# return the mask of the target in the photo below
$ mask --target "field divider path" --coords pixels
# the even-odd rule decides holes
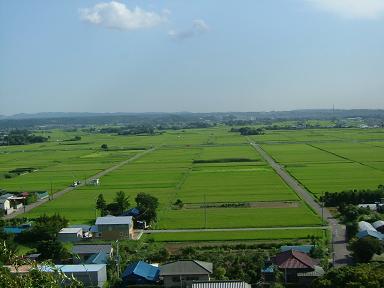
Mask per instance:
[[[35,208],[45,203],[55,199],[61,196],[70,191],[74,190],[78,188],[86,185],[86,183],[82,182],[75,187],[68,187],[55,193],[48,198],[43,199],[34,203],[24,206],[24,208],[18,210],[11,214],[3,216],[4,220],[15,218],[17,216],[25,213],[30,211]],[[95,179],[100,178],[119,168],[140,158],[145,155],[154,151],[158,148],[154,147],[139,153],[130,158],[125,160],[94,175],[86,179],[85,182],[88,182]]]
[[[326,230],[330,228],[329,226],[296,226],[294,227],[272,227],[238,228],[215,228],[187,229],[183,229],[155,230],[142,230],[143,235],[144,234],[161,233],[177,233],[198,232],[221,232],[242,231],[260,231],[281,230],[294,230],[311,229]]]
[[[333,262],[335,266],[339,266],[344,265],[350,263],[349,252],[347,248],[346,230],[345,225],[340,224],[333,216],[328,209],[324,208],[317,202],[315,200],[310,192],[305,188],[293,177],[266,152],[262,148],[260,145],[252,142],[249,144],[254,147],[258,151],[261,156],[275,171],[288,186],[296,192],[299,197],[303,200],[319,215],[324,217],[330,227],[332,231]]]

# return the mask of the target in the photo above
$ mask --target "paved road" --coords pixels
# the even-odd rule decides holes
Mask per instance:
[[[113,171],[121,167],[122,166],[134,161],[148,153],[149,153],[155,150],[157,148],[151,148],[130,158],[102,171],[91,177],[86,179],[86,183],[94,179],[100,178]],[[4,216],[3,219],[10,219],[14,218],[19,215],[27,212],[49,201],[50,201],[49,197],[37,202],[25,206],[24,209],[20,209],[11,214]],[[76,187],[68,187],[51,195],[51,200],[55,199],[63,195],[68,192],[78,188],[79,187],[83,186],[86,184],[83,182]]]
[[[334,253],[333,254],[333,261],[335,266],[345,265],[351,262],[347,248],[346,230],[345,225],[340,224],[332,215],[326,208],[322,208],[320,204],[315,201],[311,193],[307,190],[280,165],[274,161],[274,159],[270,156],[262,149],[260,145],[254,143],[250,143],[260,154],[264,159],[276,172],[283,180],[288,185],[306,202],[307,202],[309,206],[321,216],[323,215],[325,221],[327,221],[332,231],[332,244]]]
[[[165,230],[145,230],[141,231],[145,234],[160,233],[176,233],[197,232],[221,232],[242,231],[257,231],[278,230],[291,230],[312,229],[320,229],[322,230],[329,229],[329,226],[301,226],[303,227],[297,226],[299,227],[275,227],[253,228],[223,228],[201,229],[187,229]]]

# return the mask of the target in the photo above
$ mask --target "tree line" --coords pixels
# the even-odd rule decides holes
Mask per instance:
[[[0,146],[15,145],[21,145],[37,143],[47,142],[48,138],[46,137],[32,134],[32,132],[27,130],[11,130],[7,135],[3,136],[0,140]]]

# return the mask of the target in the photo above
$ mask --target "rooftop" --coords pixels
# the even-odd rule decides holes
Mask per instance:
[[[98,225],[131,225],[132,223],[132,217],[130,216],[107,216],[103,217],[98,217],[95,224]]]
[[[291,269],[314,269],[314,262],[312,258],[311,258],[306,254],[305,253],[293,250],[287,250],[289,251],[282,252],[276,255],[275,260],[276,266],[277,264],[279,268],[284,269],[286,268]]]
[[[85,244],[83,245],[74,245],[72,249],[72,253],[75,254],[96,254],[100,252],[103,252],[107,254],[110,254],[112,250],[112,245],[108,244]]]
[[[289,246],[285,245],[280,247],[280,252],[284,252],[289,250],[293,250],[301,252],[308,254],[309,254],[312,249],[315,246],[313,245],[305,245]]]
[[[106,264],[80,264],[78,265],[55,265],[55,268],[63,272],[64,273],[69,273],[74,272],[72,273],[79,272],[96,272],[106,268]],[[42,271],[51,272],[53,271],[52,267],[46,266],[40,266],[40,270]]]
[[[180,260],[182,261],[177,261],[168,263],[161,266],[160,267],[161,272],[160,273],[161,276],[174,275],[186,275],[211,274],[213,269],[213,265],[212,263],[195,260]]]
[[[73,234],[82,233],[82,229],[80,228],[62,228],[59,233],[62,234]]]
[[[132,275],[136,275],[146,279],[146,280],[151,281],[157,281],[159,278],[160,269],[145,262],[141,261],[138,261],[133,263],[128,266],[127,267],[123,273],[122,277],[124,278],[129,276]]]
[[[201,282],[196,282],[192,283],[192,288],[251,288],[251,285],[247,283],[242,281],[232,280],[225,280],[223,281],[211,281],[205,282],[207,281]]]

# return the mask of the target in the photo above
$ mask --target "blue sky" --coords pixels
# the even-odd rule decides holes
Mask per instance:
[[[253,0],[231,1],[222,0],[166,1],[84,1],[0,0],[0,114],[29,113],[48,111],[107,112],[189,111],[194,112],[229,111],[262,111],[310,108],[369,108],[384,108],[384,0]]]

